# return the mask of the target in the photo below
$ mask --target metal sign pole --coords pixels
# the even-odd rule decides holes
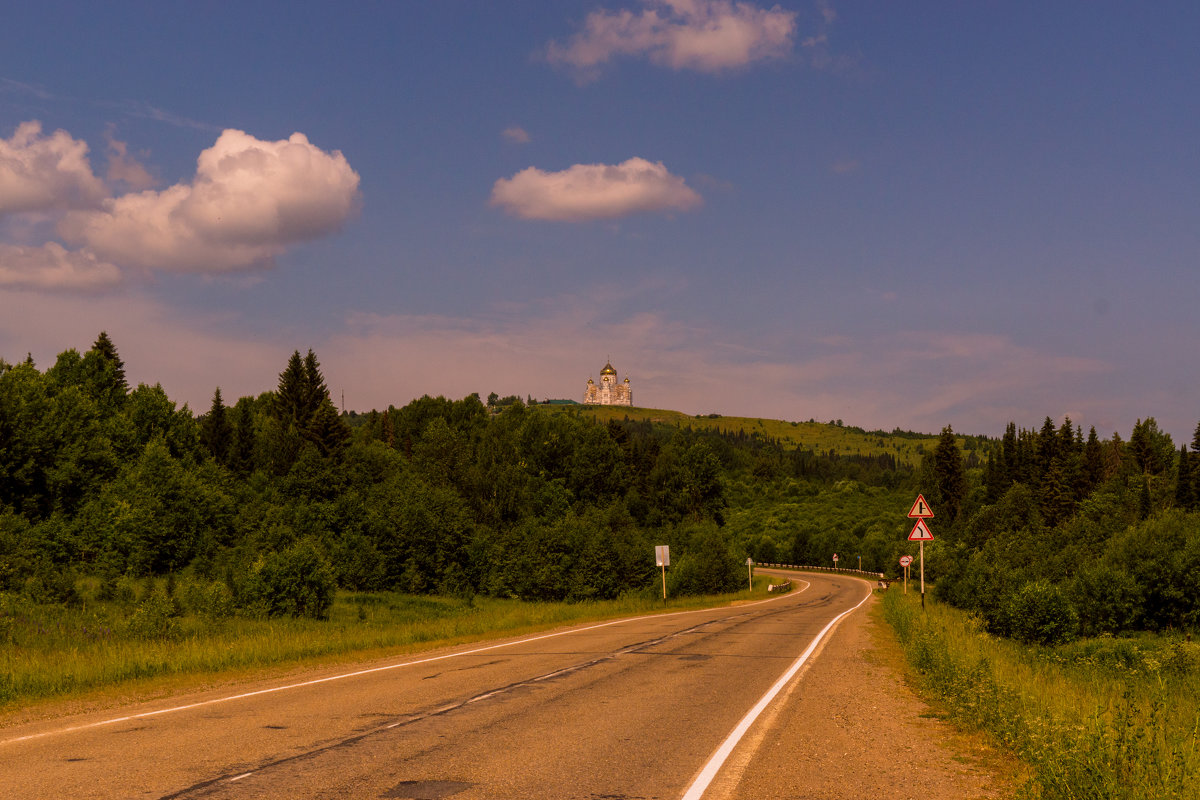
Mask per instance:
[[[924,611],[925,605],[925,596],[924,573],[923,548],[924,542],[922,539],[919,543],[920,549],[920,561],[921,583],[921,598],[922,608]]]

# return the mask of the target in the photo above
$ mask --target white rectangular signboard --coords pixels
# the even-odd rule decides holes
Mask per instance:
[[[663,567],[670,565],[669,546],[665,545],[655,547],[656,566]]]

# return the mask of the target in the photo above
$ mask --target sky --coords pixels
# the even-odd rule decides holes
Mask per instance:
[[[272,390],[292,351],[315,350],[337,405],[362,412],[426,395],[579,398],[609,359],[642,407],[792,420],[841,421],[866,428],[1000,435],[1009,421],[1036,429],[1047,416],[1127,437],[1136,420],[1153,416],[1177,443],[1190,442],[1200,416],[1200,5],[1192,2],[761,2],[757,0],[450,0],[355,4],[239,2],[14,3],[0,28],[0,358],[13,364],[30,354],[43,370],[66,348],[86,350],[104,329],[120,351],[130,382],[160,383],[174,401],[205,412],[217,386],[226,400]]]

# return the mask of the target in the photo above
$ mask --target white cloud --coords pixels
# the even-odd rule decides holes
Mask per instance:
[[[106,179],[110,185],[115,184],[121,184],[134,191],[149,189],[156,185],[158,181],[138,160],[128,154],[127,143],[113,138],[111,127],[106,134],[108,165],[106,172]]]
[[[60,221],[59,232],[68,242],[88,248],[99,257],[124,266],[180,271],[219,272],[267,265],[291,244],[316,238],[336,231],[357,208],[359,177],[339,151],[328,153],[311,144],[303,134],[295,133],[288,140],[264,141],[237,130],[228,129],[199,157],[196,176],[191,183],[180,183],[161,191],[144,191],[106,200],[98,210],[70,212]]]
[[[521,126],[510,126],[502,131],[502,136],[511,143],[518,144],[530,143],[531,139],[530,135]]]
[[[94,207],[108,194],[103,182],[93,174],[87,155],[89,149],[85,141],[73,139],[66,131],[59,130],[50,135],[43,135],[41,124],[35,120],[19,124],[11,139],[0,139],[0,215],[25,212]]]
[[[90,291],[109,288],[120,283],[122,279],[121,272],[115,265],[98,260],[92,253],[68,251],[57,243],[50,242],[40,247],[28,247],[0,244],[0,287],[22,289]]]
[[[728,0],[644,0],[645,9],[636,14],[630,10],[610,11],[602,8],[589,14],[581,31],[564,44],[552,41],[547,48],[548,61],[578,70],[585,77],[591,77],[599,67],[616,56],[645,56],[654,63],[678,70],[687,69],[712,73],[745,66],[755,61],[786,56],[791,51],[796,25],[796,14],[776,7],[764,9],[747,2]]]
[[[546,172],[531,166],[509,178],[496,180],[489,203],[522,218],[561,221],[580,221],[617,218],[640,212],[685,211],[700,206],[704,200],[680,177],[671,175],[663,164],[635,157],[617,165],[578,164],[560,172]]]

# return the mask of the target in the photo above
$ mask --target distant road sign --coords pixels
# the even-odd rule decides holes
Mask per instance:
[[[901,566],[906,567],[910,565],[913,561],[913,557],[909,555],[904,555],[900,557],[899,562]]]
[[[834,552],[832,559],[835,563],[839,561],[839,556],[835,553]]]
[[[933,518],[934,514],[922,494],[919,494],[912,507],[907,515],[909,518],[926,519]]]
[[[935,538],[926,524],[924,519],[918,519],[908,537],[908,541],[931,541]]]
[[[655,546],[656,566],[663,567],[669,566],[670,564],[669,546],[664,545],[662,546]]]

